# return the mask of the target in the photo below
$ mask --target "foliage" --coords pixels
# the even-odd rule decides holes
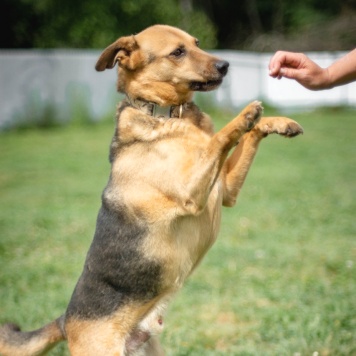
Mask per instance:
[[[194,0],[198,8],[202,8],[214,22],[218,31],[218,40],[219,48],[230,48],[261,51],[274,51],[282,48],[294,50],[325,50],[322,46],[330,50],[347,50],[354,47],[354,40],[356,32],[356,3],[351,0],[297,0],[293,1],[285,0],[270,1],[262,0],[248,0],[241,2],[230,0]],[[325,35],[325,30],[332,25],[335,41],[330,45],[330,35]],[[310,26],[312,25],[313,37],[310,42]],[[344,40],[345,37],[353,36],[353,40]],[[319,32],[319,36],[316,36],[315,32]]]
[[[215,46],[216,40],[214,25],[202,11],[191,11],[187,13],[183,12],[178,1],[174,0],[142,0],[128,1],[106,0],[99,1],[95,0],[78,1],[66,0],[59,1],[53,0],[2,0],[7,14],[3,21],[4,25],[11,30],[10,36],[2,37],[2,47],[28,47],[49,48],[58,47],[91,48],[103,48],[121,36],[139,32],[146,27],[158,23],[163,23],[181,27],[200,38],[204,47],[211,48]]]
[[[274,1],[258,0],[237,1],[233,0],[113,0],[81,0],[77,1],[67,0],[2,0],[0,4],[0,20],[6,31],[0,31],[0,48],[52,48],[56,47],[75,48],[102,48],[120,36],[138,32],[148,26],[158,23],[163,23],[180,27],[200,38],[202,46],[210,49],[216,47],[224,49],[273,50],[292,42],[292,49],[303,49],[316,50],[325,48],[332,50],[346,50],[353,47],[356,30],[356,3],[352,0],[278,0]],[[330,36],[324,34],[325,29],[331,27],[335,38],[330,45]],[[313,34],[312,41],[309,40],[310,30]],[[307,46],[301,47],[300,44],[305,42]],[[296,41],[292,36],[297,36]]]
[[[355,111],[336,109],[293,115],[302,125],[305,131],[304,135],[291,140],[275,136],[268,137],[261,146],[235,208],[224,209],[221,233],[218,240],[170,307],[165,322],[166,326],[162,339],[168,355],[177,356],[257,355],[276,356],[298,355],[341,356],[355,354],[356,303],[355,246],[355,146],[354,133],[356,129]],[[112,122],[91,126],[74,126],[45,131],[37,130],[3,133],[0,139],[0,167],[0,193],[2,208],[0,212],[0,322],[13,321],[22,325],[25,330],[37,328],[63,313],[79,274],[93,234],[101,193],[109,175],[108,147],[114,127]],[[50,356],[69,355],[64,344],[51,351]],[[216,121],[216,127],[224,126],[232,117],[225,114]]]

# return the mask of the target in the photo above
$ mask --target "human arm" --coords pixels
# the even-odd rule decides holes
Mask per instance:
[[[315,90],[329,89],[338,86],[346,84],[356,80],[356,48],[326,68],[322,68],[308,57],[305,54],[280,51],[277,52],[272,58],[269,65],[270,75],[275,78],[280,78],[284,77],[295,80],[308,89]]]

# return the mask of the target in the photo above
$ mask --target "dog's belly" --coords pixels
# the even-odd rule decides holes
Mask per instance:
[[[220,181],[218,181],[215,185],[209,197],[208,203],[202,213],[196,216],[190,215],[178,217],[173,221],[168,221],[156,224],[150,228],[150,237],[145,240],[144,247],[145,255],[150,256],[154,260],[159,261],[162,268],[164,289],[174,291],[179,289],[183,284],[186,279],[193,271],[216,240],[220,225],[222,198]]]

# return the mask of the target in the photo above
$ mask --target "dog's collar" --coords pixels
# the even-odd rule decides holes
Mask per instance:
[[[167,106],[160,106],[153,102],[148,102],[143,100],[137,99],[133,99],[127,96],[128,101],[131,106],[139,110],[148,115],[152,116],[156,118],[162,118],[166,119],[173,118],[182,118],[183,113],[187,106],[187,103],[179,105]]]

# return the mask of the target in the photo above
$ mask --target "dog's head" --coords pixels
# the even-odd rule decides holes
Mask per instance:
[[[160,105],[178,105],[190,100],[194,91],[208,91],[217,88],[221,83],[228,70],[229,63],[219,59],[200,49],[198,40],[180,29],[164,25],[156,25],[146,29],[138,34],[133,36],[122,37],[106,48],[97,61],[96,70],[100,71],[113,68],[118,62],[118,90],[133,97],[155,102]]]

